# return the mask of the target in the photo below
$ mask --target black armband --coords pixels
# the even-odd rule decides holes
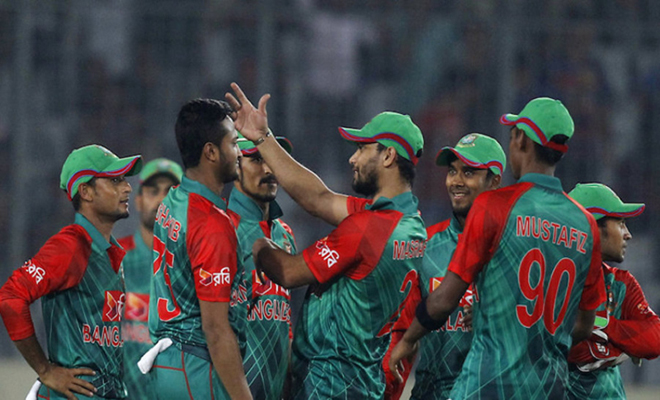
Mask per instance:
[[[430,331],[434,331],[440,329],[444,323],[444,321],[436,321],[430,316],[428,312],[426,303],[427,297],[424,297],[417,307],[415,313],[416,317],[421,325],[426,329]]]

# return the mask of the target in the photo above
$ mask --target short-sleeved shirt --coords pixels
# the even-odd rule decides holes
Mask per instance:
[[[139,230],[132,235],[117,240],[126,252],[123,262],[123,268],[125,281],[126,299],[122,324],[122,331],[124,363],[124,378],[130,398],[139,399],[155,399],[156,394],[152,387],[152,374],[142,374],[137,366],[137,362],[153,345],[149,333],[148,325],[150,282],[153,271],[152,249],[145,244],[145,243]]]
[[[229,198],[228,209],[234,212],[236,229],[241,251],[239,257],[245,269],[248,301],[243,304],[247,316],[246,331],[246,350],[243,363],[247,380],[254,399],[280,399],[288,367],[291,327],[290,292],[270,280],[262,281],[257,275],[252,256],[252,245],[258,239],[264,237],[271,239],[290,254],[296,254],[294,235],[289,226],[280,219],[283,213],[276,201],[270,202],[268,219],[264,221],[262,209],[250,198],[234,187]]]
[[[125,253],[112,236],[109,243],[96,228],[82,214],[76,214],[75,223],[64,228],[48,240],[35,256],[14,272],[0,291],[0,312],[12,340],[22,340],[35,334],[29,310],[29,304],[41,297],[49,360],[67,368],[90,368],[98,373],[93,377],[80,377],[93,383],[98,390],[97,395],[124,398],[126,391],[122,378],[122,344],[120,325],[125,299],[121,263]]]
[[[292,354],[293,386],[297,392],[294,396],[301,399],[327,398],[368,399],[382,398],[385,387],[381,363],[389,342],[391,326],[398,317],[404,300],[417,280],[426,241],[426,232],[417,208],[417,200],[409,191],[393,198],[381,197],[372,203],[363,199],[348,198],[348,215],[330,235],[318,241],[303,251],[303,258],[319,283],[310,287],[303,305],[300,319],[296,325]]]
[[[240,347],[244,350],[244,327],[246,316],[240,314],[244,308],[238,306],[247,300],[243,268],[237,257],[238,242],[234,226],[226,210],[225,201],[199,182],[183,177],[181,184],[170,190],[158,209],[154,229],[154,258],[150,294],[149,327],[153,343],[162,338],[169,338],[182,344],[205,347],[206,341],[202,326],[199,300],[211,302],[230,302],[229,321],[238,338]]]
[[[606,340],[594,333],[590,339],[580,342],[569,351],[570,371],[569,399],[600,399],[611,398],[622,399],[627,398],[618,365],[631,356],[641,358],[654,358],[660,355],[660,319],[650,308],[638,283],[632,274],[628,271],[612,267],[603,263],[604,280],[608,299],[598,307],[594,330],[598,330],[608,335]],[[583,368],[584,372],[577,368],[578,364]]]
[[[594,310],[605,300],[598,228],[592,216],[564,193],[557,178],[539,174],[527,174],[515,185],[481,194],[474,202],[453,258],[448,268],[466,282],[475,284],[472,346],[451,393],[451,399],[480,398],[534,399],[563,398],[567,388],[568,375],[566,359],[571,342],[571,333],[579,309]]]
[[[415,383],[412,393],[412,398],[419,399],[447,399],[469,350],[472,339],[472,334],[462,322],[463,314],[463,307],[472,303],[472,290],[468,289],[461,301],[458,308],[451,314],[443,327],[426,335],[420,342],[419,359],[415,375]],[[420,274],[420,286],[422,297],[427,297],[431,292],[439,287],[447,271],[448,266],[458,242],[458,237],[463,230],[456,217],[438,223],[427,228],[428,240]]]

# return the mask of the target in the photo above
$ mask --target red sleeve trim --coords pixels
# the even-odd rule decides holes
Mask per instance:
[[[515,204],[521,196],[534,186],[529,182],[523,182],[505,188],[484,192],[478,196],[470,210],[463,233],[459,236],[457,248],[447,270],[454,272],[466,283],[472,283],[483,267],[489,262],[499,245],[501,237],[506,227],[508,218]]]
[[[29,308],[30,304],[42,296],[71,288],[77,285],[85,273],[91,249],[91,239],[83,227],[76,225],[69,225],[48,240],[35,256],[14,272],[0,290],[0,314],[12,340],[21,340],[34,335],[34,329]]]
[[[607,299],[604,281],[600,240],[600,233],[595,219],[584,207],[565,193],[563,194],[583,212],[589,222],[593,239],[592,256],[588,274],[586,278],[582,296],[578,308],[584,310],[594,310]]]
[[[360,280],[367,276],[377,265],[391,235],[403,214],[393,210],[384,211],[366,211],[350,215],[334,230],[325,238],[320,240],[303,251],[303,256],[307,265],[320,283],[324,283],[340,275],[344,274],[351,279]]]
[[[445,231],[450,225],[451,221],[450,219],[443,221],[433,225],[427,228],[427,238],[430,239],[430,238],[438,233]]]
[[[237,238],[234,226],[229,215],[202,196],[193,193],[189,195],[186,244],[196,290],[198,298],[204,301],[215,302],[229,302],[231,298],[231,289],[237,270]]]

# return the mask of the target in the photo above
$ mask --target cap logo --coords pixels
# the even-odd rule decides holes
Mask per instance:
[[[458,146],[465,147],[471,147],[475,145],[475,142],[478,136],[474,134],[471,134],[464,136],[459,142]]]

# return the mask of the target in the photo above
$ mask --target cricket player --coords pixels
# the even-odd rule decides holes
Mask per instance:
[[[470,398],[543,399],[564,398],[568,382],[568,367],[566,359],[570,345],[590,336],[597,307],[605,300],[598,228],[592,216],[563,192],[560,181],[553,176],[556,165],[568,148],[566,143],[573,134],[574,126],[568,111],[560,101],[548,98],[536,98],[528,103],[519,115],[509,114],[503,115],[500,122],[511,127],[509,149],[509,164],[517,184],[497,190],[484,192],[475,200],[466,221],[465,227],[441,285],[418,305],[415,319],[391,354],[390,366],[394,371],[400,359],[413,355],[420,337],[444,325],[471,283],[475,283],[472,345],[450,395],[453,400]]]
[[[626,396],[618,365],[632,357],[633,361],[641,363],[641,358],[651,359],[660,356],[660,318],[651,310],[638,282],[630,272],[610,266],[604,262],[623,262],[628,241],[633,238],[626,225],[626,219],[640,215],[646,206],[640,203],[625,203],[608,187],[599,183],[577,184],[569,195],[589,211],[597,221],[600,232],[601,242],[602,266],[607,294],[607,300],[599,305],[593,332],[590,338],[577,344],[569,351],[569,399],[603,399],[608,398],[625,399]]]
[[[461,138],[455,147],[445,147],[436,156],[436,165],[448,167],[445,182],[453,213],[452,217],[427,228],[428,239],[419,279],[422,297],[427,297],[431,292],[439,287],[447,272],[447,268],[458,243],[458,237],[463,231],[468,213],[476,197],[483,192],[499,188],[506,163],[506,157],[503,149],[495,139],[479,133],[471,133]],[[471,286],[460,301],[459,306],[449,317],[443,327],[428,334],[420,343],[420,355],[415,374],[415,384],[412,391],[412,399],[447,399],[469,350],[473,335],[463,321],[464,313],[463,307],[471,305],[473,301],[473,291]],[[395,325],[391,347],[395,345],[412,320],[419,299],[406,304],[407,318],[402,317]],[[399,398],[405,382],[397,384],[392,374],[388,374],[388,383],[392,383],[397,393],[392,393],[392,398]],[[409,365],[405,372],[409,373],[413,365]]]
[[[258,238],[267,237],[292,254],[296,252],[295,242],[292,230],[280,219],[283,214],[275,198],[279,187],[277,180],[253,143],[239,134],[238,144],[242,154],[240,163],[239,178],[235,183],[229,198],[228,209],[234,212],[236,229],[241,251],[239,257],[245,268],[248,301],[243,304],[247,307],[246,342],[246,352],[243,361],[246,376],[252,395],[255,399],[281,400],[289,363],[289,356],[291,327],[290,294],[288,290],[267,279],[262,281],[255,268],[252,255],[252,245]],[[283,137],[277,137],[278,142],[290,153],[292,148],[291,143]]]
[[[143,374],[139,371],[137,363],[141,356],[153,346],[149,335],[148,324],[150,282],[153,269],[153,229],[158,208],[161,202],[171,187],[180,183],[183,171],[180,166],[173,161],[163,158],[158,158],[145,164],[139,175],[139,187],[135,202],[136,208],[139,213],[140,221],[138,230],[132,235],[117,240],[127,253],[123,261],[123,266],[126,297],[122,322],[122,331],[124,363],[124,378],[130,399],[156,399],[156,393],[152,383],[152,374]]]
[[[181,184],[170,190],[157,211],[154,228],[154,257],[150,296],[149,329],[155,346],[139,361],[142,372],[148,371],[152,361],[158,399],[251,399],[242,364],[243,333],[246,316],[241,303],[246,301],[246,288],[243,276],[243,268],[237,257],[238,243],[233,223],[226,210],[226,202],[220,197],[224,185],[237,179],[240,154],[237,144],[238,136],[230,115],[232,111],[227,103],[212,99],[196,99],[185,104],[180,110],[175,126],[176,137],[185,170]]]
[[[60,178],[60,186],[66,193],[76,212],[74,222],[49,239],[35,256],[14,272],[0,290],[0,314],[11,338],[22,355],[38,375],[40,384],[36,384],[28,398],[59,399],[91,398],[122,399],[126,397],[126,388],[122,380],[122,358],[120,324],[125,297],[121,265],[125,252],[111,234],[115,222],[129,216],[129,196],[132,188],[125,178],[139,172],[142,166],[141,156],[119,158],[101,145],[88,145],[72,151],[63,165]],[[47,335],[48,359],[36,338],[29,305],[42,297],[43,317]]]
[[[252,140],[284,189],[307,211],[338,227],[334,231],[297,255],[290,255],[271,240],[260,238],[253,246],[255,265],[276,283],[287,288],[310,285],[295,332],[292,352],[293,394],[297,399],[379,399],[383,397],[385,386],[381,363],[389,342],[391,326],[398,319],[403,302],[417,281],[426,238],[424,225],[417,209],[417,200],[411,192],[416,164],[423,148],[423,134],[408,116],[392,112],[380,113],[361,129],[338,128],[344,138],[357,144],[357,149],[349,161],[353,169],[353,188],[371,200],[341,195],[330,191],[318,177],[298,163],[279,145],[268,129],[266,106],[269,95],[263,95],[256,110],[236,84],[231,85],[239,100],[229,93],[226,97],[236,111],[236,126],[246,138]]]

